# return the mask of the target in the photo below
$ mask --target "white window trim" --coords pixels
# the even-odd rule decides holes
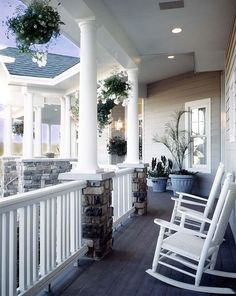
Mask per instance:
[[[235,99],[236,94],[235,89],[235,71],[233,71],[233,72],[230,79],[229,88],[229,142],[233,143],[234,141],[235,143],[236,135],[236,117],[235,110],[236,106]]]
[[[188,102],[185,103],[185,109],[186,111],[190,111],[191,109],[196,108],[206,107],[206,134],[208,142],[207,143],[207,164],[205,165],[195,165],[191,167],[190,156],[191,155],[187,152],[188,156],[185,158],[185,167],[189,170],[198,172],[197,171],[205,173],[211,173],[211,98],[207,98],[205,99],[204,99]],[[186,113],[185,120],[185,127],[190,133],[190,126],[189,113]]]

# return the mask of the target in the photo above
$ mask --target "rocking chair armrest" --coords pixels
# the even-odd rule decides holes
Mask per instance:
[[[176,194],[183,196],[184,196],[198,200],[204,201],[207,202],[207,199],[205,198],[200,197],[192,194],[181,192],[176,192]]]
[[[160,219],[156,218],[155,220],[154,218],[154,223],[160,226],[160,227],[167,228],[171,230],[173,230],[177,232],[183,232],[187,234],[194,235],[204,238],[206,237],[206,234],[202,233],[201,233],[197,231],[182,227],[173,223]]]
[[[205,222],[211,224],[212,220],[208,218],[203,216],[202,213],[194,210],[182,208],[181,207],[178,211],[182,214],[186,216],[186,218],[191,218],[199,220],[202,222]]]
[[[179,197],[171,197],[172,200],[176,202],[179,202],[180,204],[183,203],[193,205],[199,206],[206,207],[207,204],[204,204],[202,203],[189,200],[186,200],[182,198],[182,199],[177,198]]]

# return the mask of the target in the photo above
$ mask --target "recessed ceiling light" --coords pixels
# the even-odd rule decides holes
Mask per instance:
[[[182,28],[178,27],[174,28],[173,27],[172,32],[173,34],[177,34],[182,32]]]
[[[55,107],[54,111],[58,111],[57,107],[56,109]]]
[[[174,55],[170,55],[169,54],[168,59],[174,59],[176,57]]]

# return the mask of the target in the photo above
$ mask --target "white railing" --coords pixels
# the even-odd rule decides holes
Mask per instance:
[[[25,193],[2,199],[0,202],[0,296],[31,295],[35,295],[71,264],[87,252],[87,246],[82,245],[82,219],[81,200],[82,188],[86,188],[86,182],[82,181],[74,181]]]
[[[114,228],[128,218],[135,210],[133,205],[132,184],[132,177],[133,169],[128,168],[126,169],[121,169],[116,171],[113,180],[112,204],[114,210],[113,225],[113,229]]]

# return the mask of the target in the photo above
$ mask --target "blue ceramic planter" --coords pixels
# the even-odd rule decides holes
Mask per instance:
[[[180,192],[191,193],[195,177],[194,175],[176,175],[172,174],[168,176],[171,178],[172,189],[175,196],[176,194],[176,192]]]
[[[160,192],[158,193],[164,192],[166,191],[166,187],[168,178],[166,177],[159,177],[157,178],[152,178],[153,188],[153,192]]]

